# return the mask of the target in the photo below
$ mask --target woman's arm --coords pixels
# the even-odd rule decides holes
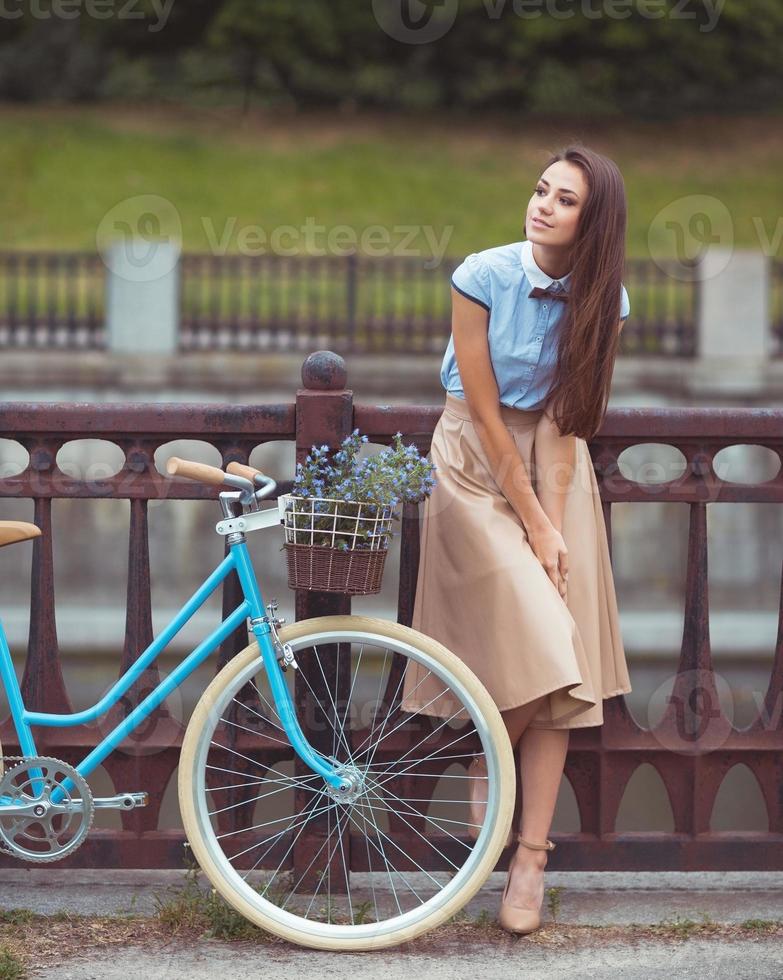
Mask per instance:
[[[460,294],[452,286],[452,332],[457,363],[472,421],[489,464],[491,476],[518,516],[524,528],[529,545],[562,597],[566,596],[567,552],[562,535],[541,505],[517,446],[501,417],[498,387],[491,361],[488,338],[488,312]]]
[[[490,357],[488,337],[488,312],[481,307],[463,296],[452,287],[452,330],[456,360],[471,418],[488,461],[492,477],[517,514],[528,532],[549,522],[537,498],[529,475],[514,440],[502,420],[499,407],[499,392]]]
[[[536,426],[534,437],[535,467],[535,483],[538,499],[544,512],[555,527],[562,533],[563,518],[567,495],[571,487],[575,470],[576,452],[576,438],[574,434],[562,436],[553,418],[545,408]]]

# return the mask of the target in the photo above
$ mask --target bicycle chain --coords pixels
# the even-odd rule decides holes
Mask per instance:
[[[0,780],[4,777],[9,768],[8,763],[14,763],[22,761],[29,757],[21,756],[10,756],[0,755],[0,763],[2,766],[2,774],[0,774]],[[0,852],[7,853],[13,855],[14,852],[0,836]]]
[[[3,780],[8,772],[13,770],[14,766],[9,767],[6,763],[19,763],[31,761],[39,757],[33,756],[12,756],[0,755],[0,762],[2,765],[2,771],[0,774],[0,783]],[[10,855],[20,860],[32,860],[29,858],[23,858],[16,854],[12,847],[0,836],[0,852]],[[50,857],[43,856],[32,859],[35,863],[54,863],[62,858],[57,855]],[[93,823],[94,817],[94,808],[90,806],[90,811],[88,827],[88,833]],[[46,758],[68,765],[61,760],[51,757],[41,757]],[[2,809],[0,806],[0,820],[2,817]]]

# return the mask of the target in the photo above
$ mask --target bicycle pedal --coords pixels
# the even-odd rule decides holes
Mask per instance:
[[[125,792],[111,797],[99,798],[93,798],[94,808],[111,809],[130,810],[135,808],[147,806],[149,802],[149,797],[147,792]]]

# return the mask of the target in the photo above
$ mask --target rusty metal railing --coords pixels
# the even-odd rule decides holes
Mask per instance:
[[[783,502],[783,468],[767,483],[739,484],[720,479],[711,464],[718,451],[733,444],[761,444],[783,461],[783,411],[758,409],[610,409],[601,431],[589,446],[599,483],[610,544],[612,505],[619,502],[677,501],[688,507],[690,518],[684,628],[676,679],[667,711],[652,730],[636,724],[622,695],[606,700],[604,726],[572,730],[565,772],[579,807],[580,831],[558,835],[553,869],[783,869],[783,720],[783,630],[780,623],[774,661],[762,708],[748,728],[737,730],[722,713],[712,665],[708,619],[707,564],[707,506],[715,502]],[[154,467],[155,449],[177,438],[200,439],[218,448],[225,466],[233,460],[246,462],[254,446],[276,440],[295,441],[297,461],[303,461],[313,443],[335,447],[356,426],[374,443],[389,444],[397,430],[425,453],[441,411],[440,407],[354,405],[342,358],[321,350],[304,361],[303,386],[290,403],[249,406],[225,405],[5,404],[0,421],[0,437],[18,440],[31,456],[26,471],[0,481],[0,497],[32,498],[42,535],[33,544],[31,596],[34,610],[22,685],[28,706],[41,711],[70,711],[69,695],[63,679],[56,634],[51,510],[53,498],[125,499],[129,501],[128,589],[125,646],[116,670],[120,673],[152,639],[147,511],[150,499],[213,499],[216,488],[169,482]],[[102,867],[183,867],[183,831],[158,829],[161,800],[177,766],[182,728],[163,705],[152,728],[154,744],[128,741],[103,763],[117,791],[147,788],[151,796],[150,807],[121,814],[122,830],[97,830],[63,865]],[[759,783],[770,823],[767,832],[711,832],[709,819],[724,776],[738,762],[746,763]],[[673,813],[674,832],[616,832],[620,802],[634,772],[648,762],[663,780]],[[123,469],[108,479],[78,481],[57,468],[57,452],[67,441],[86,437],[110,440],[126,454]],[[618,461],[623,450],[648,441],[678,448],[687,462],[682,476],[657,485],[636,483],[622,474]],[[419,557],[418,505],[406,505],[403,513],[397,619],[410,625]],[[91,727],[40,731],[40,750],[74,763],[101,737]],[[350,612],[350,598],[302,591],[295,598],[295,618]],[[242,630],[218,652],[216,669],[247,642]],[[0,726],[5,753],[19,752],[10,718]],[[236,581],[226,582],[223,609],[233,609],[238,601]],[[157,671],[152,667],[144,686],[156,683]],[[414,841],[407,842],[410,853],[421,859]],[[290,482],[279,482],[279,492],[290,490]],[[141,696],[141,681],[132,696]]]

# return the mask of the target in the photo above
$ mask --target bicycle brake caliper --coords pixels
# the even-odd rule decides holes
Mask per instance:
[[[271,599],[267,606],[270,615],[251,621],[251,626],[260,622],[268,625],[277,658],[283,671],[287,671],[289,665],[298,670],[298,665],[296,661],[290,644],[282,642],[277,632],[277,627],[285,623],[285,619],[276,617],[278,605],[277,599]]]

